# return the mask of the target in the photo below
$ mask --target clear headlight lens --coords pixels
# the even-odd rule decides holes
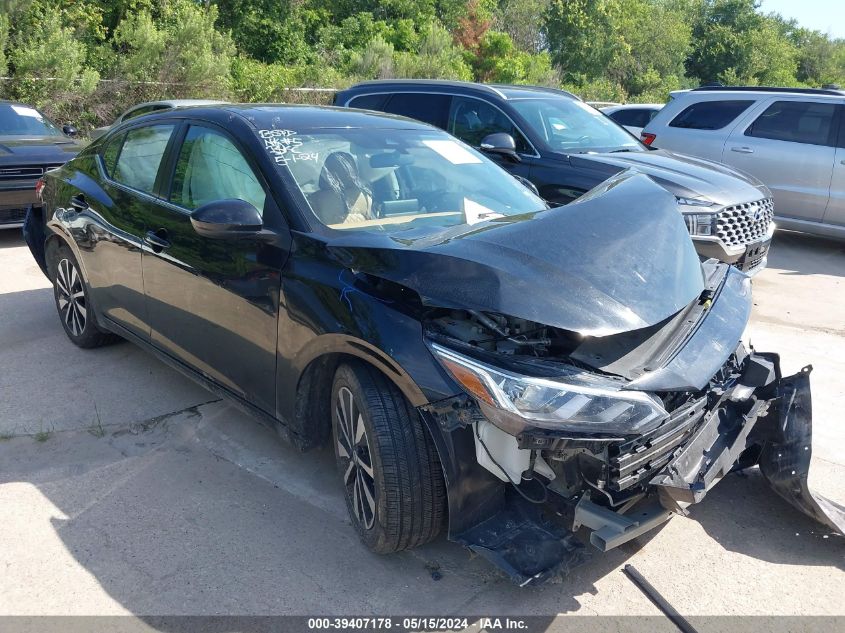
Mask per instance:
[[[714,234],[714,228],[716,212],[704,212],[707,208],[715,206],[713,202],[707,200],[690,198],[675,197],[680,210],[682,212],[690,234],[694,236],[710,236]]]
[[[509,432],[518,427],[517,418],[525,425],[548,429],[565,430],[576,433],[591,432],[626,435],[646,431],[658,425],[669,416],[658,399],[646,393],[620,390],[621,385],[613,380],[572,367],[564,369],[557,378],[544,378],[521,375],[480,362],[432,342],[431,348],[442,365],[466,391],[477,399],[484,413],[490,420]]]

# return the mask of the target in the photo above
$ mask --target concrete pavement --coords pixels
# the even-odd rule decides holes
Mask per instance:
[[[553,615],[558,613],[652,615],[660,613],[620,571],[624,563],[633,563],[679,611],[687,615],[762,614],[845,614],[845,543],[774,497],[756,471],[727,477],[688,518],[675,518],[661,530],[593,560],[558,584],[518,589],[485,562],[443,539],[417,550],[387,557],[370,554],[360,545],[349,523],[328,450],[301,455],[270,431],[126,342],[100,350],[78,350],[66,339],[55,314],[49,285],[15,232],[0,232],[0,487],[0,614],[433,614],[468,613]],[[749,335],[757,349],[781,351],[788,373],[813,363],[815,426],[812,484],[832,499],[845,504],[845,430],[841,413],[845,384],[845,249],[841,244],[779,233],[768,269],[755,280],[755,312]]]

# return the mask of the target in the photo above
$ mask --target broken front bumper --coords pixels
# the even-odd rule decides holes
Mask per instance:
[[[610,452],[608,485],[616,468],[616,485],[632,480],[644,493],[612,508],[604,500],[611,488],[604,491],[580,490],[566,498],[550,492],[545,504],[531,503],[505,483],[485,481],[465,454],[462,468],[468,479],[447,475],[450,506],[450,538],[464,544],[502,568],[519,584],[537,582],[565,572],[585,559],[586,550],[572,532],[584,528],[589,542],[602,552],[612,549],[664,523],[673,513],[686,514],[688,506],[702,500],[708,491],[732,469],[756,464],[777,493],[801,511],[838,532],[845,532],[843,509],[810,491],[807,484],[811,452],[810,367],[790,377],[781,377],[777,355],[751,353],[747,359],[742,376],[727,391],[709,394],[700,404],[683,410],[689,419],[678,442],[675,427],[634,444],[622,443],[627,453]],[[460,435],[470,430],[474,414],[462,415],[455,405],[452,410],[429,408],[423,415],[439,422],[440,428]],[[536,486],[520,485],[536,498]],[[668,454],[660,442],[673,444]]]

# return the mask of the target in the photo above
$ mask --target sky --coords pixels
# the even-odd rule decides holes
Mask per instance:
[[[762,0],[762,5],[759,10],[764,13],[775,12],[779,13],[786,18],[794,18],[801,26],[818,30],[838,38],[845,38],[845,0]]]

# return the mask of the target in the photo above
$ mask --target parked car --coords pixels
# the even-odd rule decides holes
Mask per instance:
[[[746,350],[739,342],[751,309],[750,279],[725,263],[699,261],[672,196],[642,174],[621,174],[564,208],[551,208],[486,157],[439,130],[412,120],[344,109],[244,105],[171,111],[124,123],[45,178],[43,216],[30,214],[25,232],[36,260],[52,282],[60,322],[71,342],[90,349],[123,336],[272,425],[304,449],[331,442],[352,523],[367,548],[385,554],[428,542],[448,523],[449,536],[498,564],[521,584],[545,579],[578,560],[584,548],[571,531],[584,525],[591,543],[603,551],[620,545],[697,502],[738,460],[759,465],[777,491],[805,511],[839,530],[844,523],[806,488],[811,426],[809,369],[782,379],[776,355]]]
[[[773,193],[775,219],[780,227],[831,237],[845,238],[845,92],[841,90],[745,87],[708,87],[685,91],[673,92],[671,101],[645,128],[642,135],[644,141],[654,147],[682,151],[708,159],[719,161],[750,174],[766,184]]]
[[[173,100],[166,100],[140,103],[133,106],[125,111],[116,119],[112,125],[99,127],[92,130],[89,135],[92,140],[95,140],[110,130],[112,127],[136,117],[155,112],[159,112],[177,108],[207,105],[219,105],[227,103],[226,101],[195,99],[175,99]]]
[[[606,107],[618,106],[622,105],[618,102],[602,101],[584,101],[589,105],[597,109],[602,109]]]
[[[603,107],[599,109],[603,112],[617,123],[639,138],[642,131],[646,124],[651,121],[662,108],[664,104],[628,104]]]
[[[0,230],[22,226],[27,210],[36,200],[35,183],[48,170],[58,167],[74,156],[83,146],[75,140],[76,129],[68,124],[61,128],[52,122],[34,107],[21,103],[9,101],[0,101]]]
[[[452,81],[392,80],[361,83],[335,95],[335,105],[376,110],[412,117],[444,129],[470,145],[485,152],[509,172],[533,182],[543,198],[553,205],[567,204],[605,180],[628,168],[648,175],[674,195],[699,253],[705,258],[714,257],[734,265],[752,275],[765,267],[773,227],[770,194],[761,182],[714,162],[665,151],[650,151],[626,130],[570,93],[560,90],[523,86],[486,85]]]

